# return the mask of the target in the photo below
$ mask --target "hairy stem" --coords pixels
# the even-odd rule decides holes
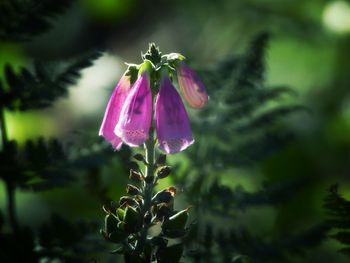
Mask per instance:
[[[144,204],[142,208],[142,218],[144,218],[145,214],[151,210],[151,205],[154,186],[154,165],[155,167],[154,160],[155,153],[154,146],[154,132],[152,127],[150,132],[149,139],[145,142],[146,163],[147,161],[145,172],[146,181],[143,193],[144,197]],[[140,253],[142,250],[146,241],[149,225],[150,224],[144,223],[140,233],[140,236],[135,249],[136,253]]]

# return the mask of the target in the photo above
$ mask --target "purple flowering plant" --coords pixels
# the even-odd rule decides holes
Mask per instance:
[[[177,53],[162,55],[158,48],[152,43],[146,53],[142,55],[143,62],[139,65],[133,64],[127,64],[128,68],[119,81],[109,100],[99,133],[112,145],[113,149],[118,150],[125,144],[131,147],[144,146],[145,154],[137,154],[133,157],[144,165],[143,171],[137,163],[130,171],[130,179],[134,184],[127,184],[127,195],[120,198],[118,203],[112,203],[103,207],[106,213],[104,229],[100,230],[105,239],[120,246],[113,253],[123,254],[126,262],[142,262],[146,263],[155,262],[179,262],[183,253],[183,245],[181,241],[187,232],[188,209],[178,211],[174,210],[174,197],[177,190],[172,186],[155,193],[155,187],[160,179],[167,177],[171,171],[171,167],[166,165],[166,154],[175,154],[184,150],[194,143],[190,122],[186,109],[178,92],[174,86],[172,80],[176,79],[182,95],[190,107],[200,109],[208,102],[208,95],[202,82],[196,73],[185,62],[185,57]],[[158,226],[161,231],[151,231]]]

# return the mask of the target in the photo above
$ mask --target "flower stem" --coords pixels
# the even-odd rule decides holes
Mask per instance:
[[[149,135],[149,139],[146,141],[145,146],[146,170],[145,168],[145,186],[143,192],[144,203],[142,209],[142,219],[144,218],[145,214],[151,210],[151,205],[154,186],[154,166],[155,168],[154,159],[155,154],[154,143],[154,131],[152,127]],[[144,223],[140,233],[140,236],[135,249],[136,254],[142,251],[146,241],[149,227],[149,223]]]

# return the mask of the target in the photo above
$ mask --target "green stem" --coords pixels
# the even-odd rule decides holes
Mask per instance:
[[[145,151],[146,155],[145,156],[147,164],[145,171],[145,181],[146,181],[143,193],[144,200],[144,204],[142,208],[142,218],[144,218],[145,214],[151,210],[151,205],[154,186],[154,166],[155,168],[154,159],[155,154],[154,143],[154,131],[152,126],[149,137],[145,144]],[[142,251],[146,241],[149,227],[149,224],[144,223],[142,228],[140,232],[140,236],[136,246],[135,253],[139,253]]]

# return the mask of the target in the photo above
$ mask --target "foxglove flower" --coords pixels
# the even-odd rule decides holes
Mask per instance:
[[[124,74],[114,90],[109,100],[104,116],[101,127],[100,128],[99,135],[104,137],[108,141],[111,143],[114,149],[119,150],[122,144],[121,138],[117,136],[114,132],[115,127],[119,119],[122,107],[128,94],[130,90],[130,78]]]
[[[123,142],[133,147],[138,146],[142,144],[147,140],[151,123],[152,113],[152,93],[150,88],[150,84],[149,73],[145,70],[139,77],[132,87],[125,101],[120,114],[120,117],[114,131],[117,136],[121,138]]]
[[[156,98],[155,111],[155,125],[159,144],[159,148],[169,154],[176,153],[185,149],[194,142],[188,116],[182,101],[178,93],[167,76],[163,75],[160,90]]]
[[[207,103],[208,99],[208,95],[202,82],[195,71],[194,71],[183,62],[180,62],[177,68],[178,82],[183,96],[192,108],[201,108]]]

